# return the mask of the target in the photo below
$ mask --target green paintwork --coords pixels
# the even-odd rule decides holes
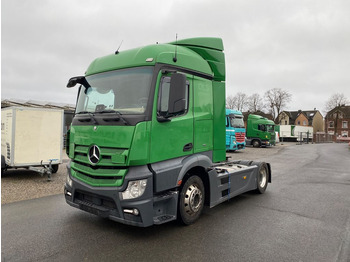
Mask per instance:
[[[223,51],[224,50],[223,45],[222,39],[218,38],[192,38],[190,39],[186,39],[170,43],[172,44],[186,47],[198,53],[201,57],[207,61],[214,75],[214,81],[225,81],[225,59]]]
[[[201,47],[211,49],[215,49],[219,51],[224,51],[223,43],[222,39],[218,38],[210,37],[199,37],[197,38],[193,38],[178,40],[174,42],[169,43],[175,45],[187,46],[185,47],[194,46]]]
[[[226,160],[226,140],[225,142],[226,137],[225,118],[226,114],[225,109],[225,82],[219,82],[213,81],[213,91],[214,117],[214,121],[213,128],[214,126],[213,135],[214,139],[213,144],[214,149],[213,152],[213,162],[218,162]]]
[[[193,149],[189,151],[184,152],[183,149],[186,144],[193,143],[193,88],[190,88],[189,98],[190,96],[189,107],[188,112],[184,115],[176,117],[171,118],[171,121],[167,122],[157,122],[157,99],[155,99],[153,108],[152,125],[151,139],[150,156],[150,163],[158,162],[174,158],[193,154]],[[158,78],[156,89],[156,97],[159,90],[160,80],[162,76],[160,71]],[[192,86],[192,79],[188,75],[188,79],[190,82],[190,86]]]
[[[197,77],[194,77],[193,85],[194,95],[194,135],[194,153],[196,153],[213,150],[213,98],[212,81]]]

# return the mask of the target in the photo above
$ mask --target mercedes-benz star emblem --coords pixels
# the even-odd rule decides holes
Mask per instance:
[[[91,164],[95,165],[99,162],[100,158],[100,150],[98,146],[94,145],[90,147],[88,155],[89,160]]]

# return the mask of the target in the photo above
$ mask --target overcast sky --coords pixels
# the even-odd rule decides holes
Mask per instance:
[[[315,108],[324,111],[326,99],[335,93],[342,93],[350,100],[350,0],[344,0],[214,0],[173,0],[124,1],[108,0],[1,0],[1,99],[13,98],[75,104],[77,88],[68,89],[65,87],[70,77],[83,74],[92,60],[97,57],[113,53],[122,41],[121,51],[158,42],[163,43],[174,41],[177,32],[179,39],[203,36],[219,37],[223,39],[226,58],[226,92],[229,96],[241,91],[249,95],[256,93],[263,95],[270,88],[282,88],[292,94],[292,100],[289,104],[287,110],[309,110]]]

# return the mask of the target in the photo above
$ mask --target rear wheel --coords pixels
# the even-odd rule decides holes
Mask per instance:
[[[257,177],[257,188],[256,192],[262,194],[266,191],[267,186],[269,178],[269,172],[266,164],[264,163],[262,163],[259,168],[258,174]]]
[[[200,177],[196,176],[191,176],[185,183],[181,190],[179,202],[178,207],[178,217],[181,222],[186,225],[189,225],[195,222],[200,216],[203,210],[204,204],[205,195],[204,186],[202,181]]]

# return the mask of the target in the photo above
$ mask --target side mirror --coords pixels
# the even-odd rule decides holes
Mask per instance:
[[[186,77],[184,74],[176,73],[171,76],[170,85],[168,109],[168,113],[171,114],[175,114],[186,110],[186,100],[187,90],[186,81]]]
[[[81,84],[87,88],[87,87],[91,87],[90,86],[85,77],[83,76],[76,76],[78,77],[73,77],[69,79],[67,86],[67,88],[71,88],[75,86],[77,84]]]

